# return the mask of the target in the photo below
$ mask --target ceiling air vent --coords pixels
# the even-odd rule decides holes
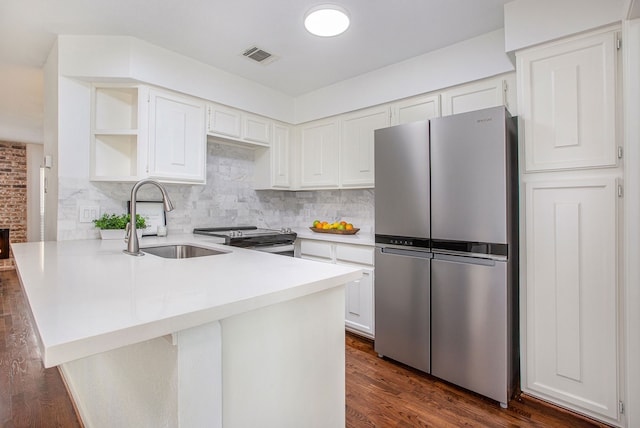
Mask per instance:
[[[251,59],[263,65],[266,65],[276,60],[278,57],[258,47],[254,46],[248,49],[243,52],[243,56],[247,58]]]

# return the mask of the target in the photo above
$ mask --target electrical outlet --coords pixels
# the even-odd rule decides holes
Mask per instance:
[[[78,218],[79,223],[90,223],[94,220],[99,218],[100,206],[80,206],[79,209],[79,220]]]

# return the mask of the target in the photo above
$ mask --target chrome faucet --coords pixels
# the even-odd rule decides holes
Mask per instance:
[[[127,244],[127,249],[123,250],[124,253],[134,256],[141,256],[145,254],[140,251],[138,237],[136,231],[136,208],[137,192],[140,187],[145,184],[153,184],[161,191],[163,200],[164,210],[168,212],[173,210],[174,208],[164,187],[157,181],[149,179],[144,179],[137,182],[133,187],[131,191],[130,206],[130,220],[126,226],[126,233],[128,237]]]

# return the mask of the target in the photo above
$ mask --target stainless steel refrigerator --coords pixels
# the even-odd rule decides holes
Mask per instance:
[[[375,193],[376,273],[375,288],[376,334],[375,349],[379,353],[496,400],[505,406],[512,395],[517,377],[517,142],[515,122],[503,106],[376,131],[375,152],[376,189]]]

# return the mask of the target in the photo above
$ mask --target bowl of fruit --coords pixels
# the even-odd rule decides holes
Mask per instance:
[[[316,233],[327,233],[349,235],[353,235],[357,233],[360,229],[355,227],[350,223],[343,221],[336,222],[330,223],[325,221],[315,220],[312,227],[309,228]]]

